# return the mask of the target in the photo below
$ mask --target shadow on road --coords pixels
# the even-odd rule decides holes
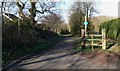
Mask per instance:
[[[68,53],[70,54],[66,54],[54,57],[47,58],[42,60],[37,60],[39,61],[32,62],[21,64],[18,66],[30,65],[31,64],[38,63],[46,61],[48,61],[61,58],[71,55],[76,54],[74,53]]]

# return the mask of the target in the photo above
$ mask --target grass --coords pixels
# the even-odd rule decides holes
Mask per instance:
[[[76,44],[75,48],[74,48],[76,52],[80,52],[78,51],[82,52],[87,51],[92,51],[92,46],[85,46],[85,48],[83,50],[82,48],[81,42],[83,41],[81,41],[82,39],[77,43]],[[90,44],[92,42],[87,40],[86,39],[85,43]],[[94,49],[98,48],[99,49],[101,47],[95,46],[94,45]],[[95,40],[96,38],[99,39],[102,37],[94,37]],[[91,39],[90,35],[89,37],[88,35],[87,39]],[[100,42],[98,41],[94,41],[94,43]]]
[[[35,53],[43,52],[43,50],[49,49],[51,48],[47,48],[52,46],[50,45],[53,45],[58,42],[58,41],[63,39],[63,37],[51,31],[47,30],[42,30],[38,28],[33,29],[29,26],[23,25],[21,25],[21,30],[18,30],[18,25],[16,24],[14,24],[10,23],[12,24],[7,24],[3,25],[2,34],[2,43],[3,41],[2,46],[2,65],[3,67],[15,61],[24,56]]]
[[[86,52],[93,51],[97,49],[100,49],[100,47],[95,47],[95,45],[93,50],[91,46],[87,46],[83,49],[82,50],[82,46],[77,46],[73,49],[77,52]]]
[[[86,46],[84,47],[86,48],[82,49],[81,41],[82,43],[81,39],[78,44],[77,42],[76,45],[74,49],[76,52],[91,51],[92,51],[92,46]],[[107,50],[113,46],[116,42],[114,41],[108,41],[106,45],[107,45]],[[94,45],[93,50],[96,49],[102,49],[102,47],[100,46],[95,46]],[[90,44],[91,44],[91,41],[86,40],[85,43]],[[98,41],[94,41],[94,43],[97,43],[98,44],[102,42]],[[94,37],[94,39],[101,39],[101,37]],[[89,37],[88,35],[87,39],[91,39],[90,35]],[[115,48],[115,50],[116,50],[116,49]]]
[[[114,44],[110,49],[107,50],[115,53],[120,53],[119,49],[120,51],[120,45],[119,47],[118,43]]]
[[[3,67],[8,65],[9,64],[22,57],[30,54],[36,53],[40,53],[46,50],[46,49],[50,49],[50,47],[64,38],[65,37],[59,36],[55,36],[54,39],[49,39],[45,42],[39,43],[36,44],[31,46],[32,45],[27,46],[29,45],[22,47],[16,47],[15,49],[9,50],[9,49],[4,52],[3,53],[2,59],[3,57],[2,65]]]

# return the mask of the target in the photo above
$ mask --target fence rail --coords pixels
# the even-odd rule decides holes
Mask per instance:
[[[88,45],[95,46],[103,46],[100,44],[85,44],[87,47]]]
[[[103,41],[100,39],[86,39],[84,40],[93,41]]]
[[[103,35],[94,35],[90,34],[92,35],[84,35],[87,36],[94,36],[101,37]]]
[[[94,49],[94,46],[101,46],[104,51],[106,48],[106,38],[105,29],[102,29],[102,34],[100,35],[93,34],[87,35],[86,36],[84,32],[86,32],[82,29],[81,31],[82,33],[81,37],[82,35],[82,45],[83,47],[91,45],[89,46],[92,46],[92,49]],[[94,42],[94,41],[98,41],[102,43],[103,44],[98,43],[100,44]],[[84,43],[87,41],[92,42],[90,43]],[[94,36],[97,37],[102,37],[98,39],[99,38],[94,38]],[[92,37],[88,39],[87,37]]]

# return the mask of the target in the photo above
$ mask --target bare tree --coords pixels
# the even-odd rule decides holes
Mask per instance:
[[[14,14],[15,16],[19,14],[19,17],[22,17],[24,20],[27,16],[29,18],[31,22],[31,26],[34,28],[36,24],[36,22],[39,20],[35,20],[35,18],[37,15],[38,14],[42,15],[46,13],[52,14],[53,12],[53,11],[57,10],[55,9],[56,3],[51,1],[47,0],[43,2],[40,0],[35,1],[37,2],[33,2],[30,0],[31,1],[27,0],[23,2],[22,0],[18,0],[20,1],[15,2],[17,3],[13,2],[3,2],[4,4],[3,3],[4,8],[3,6],[4,10],[3,12],[7,15],[9,13],[10,14]],[[12,13],[8,12],[11,11],[11,9],[15,9],[16,11],[16,13]],[[19,7],[19,11],[16,10],[15,7]],[[37,19],[39,19],[43,17],[44,16],[39,17],[41,16],[37,17]],[[53,9],[54,7],[54,10]]]
[[[46,29],[49,30],[51,30],[57,32],[59,25],[62,23],[61,16],[57,14],[53,14],[46,16],[44,20],[41,22],[46,25]]]
[[[73,5],[71,10],[74,12],[78,12],[82,14],[82,15],[86,15],[88,19],[89,16],[91,18],[93,14],[94,13],[98,13],[96,9],[94,8],[95,4],[94,2],[75,2]]]

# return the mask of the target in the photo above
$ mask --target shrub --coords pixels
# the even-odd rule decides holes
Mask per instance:
[[[120,24],[119,26],[120,20],[119,22],[120,18],[117,19],[115,19],[102,23],[99,28],[101,28],[99,30],[101,33],[101,29],[106,29],[106,34],[107,38],[116,39],[117,40],[119,36],[120,38]]]

